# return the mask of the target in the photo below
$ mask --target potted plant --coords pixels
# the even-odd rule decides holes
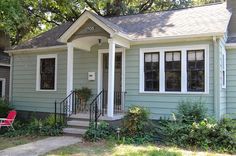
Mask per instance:
[[[82,111],[82,112],[87,110],[87,104],[88,100],[92,97],[92,90],[86,87],[82,87],[81,89],[76,89],[76,93],[78,98],[79,98],[80,104],[78,105],[78,109],[76,110],[81,111]]]

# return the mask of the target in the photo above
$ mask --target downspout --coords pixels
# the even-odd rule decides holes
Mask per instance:
[[[220,64],[219,59],[219,50],[218,41],[216,37],[217,36],[213,36],[213,52],[214,58],[213,56],[214,60],[214,112],[213,110],[215,118],[218,120],[220,119],[219,112],[220,96],[220,92],[219,88],[220,84],[220,69],[219,62]]]

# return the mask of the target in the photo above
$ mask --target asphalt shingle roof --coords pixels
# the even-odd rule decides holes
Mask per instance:
[[[222,4],[217,4],[206,6],[191,8],[176,10],[159,12],[142,14],[122,16],[113,17],[107,18],[99,16],[93,13],[92,14],[97,18],[104,23],[109,27],[115,31],[121,32],[131,39],[134,40],[156,37],[158,38],[165,37],[180,36],[202,34],[221,33],[225,33],[231,16],[231,14],[226,8],[226,3],[220,3]],[[52,46],[59,45],[63,45],[63,43],[58,42],[57,39],[71,26],[72,22],[67,22],[32,39],[22,44],[17,46],[12,49],[21,49]]]

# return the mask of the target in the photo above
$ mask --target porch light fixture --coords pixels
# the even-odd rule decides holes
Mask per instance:
[[[101,46],[102,44],[102,39],[98,39],[98,45]]]

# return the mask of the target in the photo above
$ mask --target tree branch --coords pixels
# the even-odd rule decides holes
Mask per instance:
[[[148,10],[152,5],[154,1],[155,0],[147,0],[146,3],[142,4],[140,7],[140,11],[138,12],[142,13]]]
[[[102,15],[98,9],[94,7],[92,3],[87,0],[84,0],[85,3],[94,11],[99,15],[102,16]]]

